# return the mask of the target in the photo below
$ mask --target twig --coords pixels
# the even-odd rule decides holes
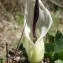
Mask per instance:
[[[12,61],[18,62],[17,61],[10,57],[7,58],[12,59]]]
[[[6,42],[6,51],[7,63],[8,63],[8,46],[7,48],[8,44]]]
[[[20,42],[22,38],[24,31],[26,24],[25,22],[25,25],[24,25],[22,33],[20,38],[18,42],[18,44],[16,50],[19,48]]]

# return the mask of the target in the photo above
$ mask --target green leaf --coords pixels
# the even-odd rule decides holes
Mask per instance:
[[[52,53],[48,52],[44,54],[44,57],[51,59],[52,59]]]
[[[55,62],[53,60],[54,51],[55,49],[54,50],[55,46],[53,43],[45,43],[45,52],[44,57],[49,58],[51,63]]]
[[[45,51],[48,52],[52,52],[53,54],[55,46],[53,43],[45,43]]]
[[[23,44],[21,44],[18,49],[19,51],[20,49],[23,53],[23,56],[26,58],[28,58],[26,52],[25,47],[24,49]]]
[[[55,61],[59,59],[63,60],[63,34],[59,31],[57,31],[57,32],[54,39],[55,42],[53,43],[45,43],[45,53],[46,51],[45,55],[46,57],[51,58],[52,61]]]
[[[60,59],[63,60],[63,34],[59,31],[58,30],[55,36],[55,49],[54,47],[55,51],[54,49],[55,53],[54,56],[54,60]]]
[[[55,53],[53,57],[53,59],[54,61],[59,59],[59,54],[57,53]]]
[[[59,52],[59,59],[63,60],[63,52]]]
[[[54,63],[53,56],[54,55],[50,52],[46,53],[45,52],[44,58],[49,58],[50,63]]]
[[[48,33],[47,36],[50,43],[54,43],[55,41],[54,40],[54,36]]]
[[[57,53],[61,51],[63,51],[63,36],[61,32],[59,31],[57,31],[55,38],[55,52]]]
[[[54,60],[58,60],[59,59],[63,60],[63,52],[58,52],[60,53],[55,53],[54,56]]]

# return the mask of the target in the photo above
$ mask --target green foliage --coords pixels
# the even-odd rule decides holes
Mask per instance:
[[[54,47],[56,46],[52,43],[45,43],[45,51],[47,52],[51,52],[49,53],[54,52]]]
[[[57,31],[55,38],[55,46],[56,50],[55,48],[56,52],[58,52],[63,51],[63,36],[61,32],[59,31]]]
[[[50,34],[47,34],[47,36],[49,40],[49,42],[54,43],[54,36]]]
[[[45,43],[45,55],[47,58],[50,58],[50,63],[53,63],[54,61],[58,60],[58,63],[60,63],[63,62],[63,61],[60,61],[60,60],[63,60],[63,34],[60,31],[57,31],[57,33],[56,34],[55,37],[53,38],[53,36],[49,36],[50,38],[49,38],[49,41],[53,40],[51,38],[53,38],[54,42]],[[59,60],[59,59],[61,59]]]
[[[27,57],[27,56],[25,48],[23,46],[23,42],[19,47],[18,49],[22,51],[23,53],[23,55],[26,59]]]

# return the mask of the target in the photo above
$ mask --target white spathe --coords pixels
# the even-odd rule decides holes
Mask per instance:
[[[28,59],[30,63],[38,63],[43,59],[44,55],[44,49],[45,51],[44,47],[44,43],[43,38],[46,34],[50,28],[52,23],[52,19],[50,14],[48,10],[46,9],[41,1],[42,0],[38,0],[39,4],[39,16],[38,20],[36,24],[36,30],[35,28],[37,39],[37,40],[34,45],[33,40],[33,34],[32,29],[33,31],[33,23],[34,11],[35,1],[33,0],[28,0],[26,1],[25,10],[24,19],[24,23],[25,29],[24,30],[25,36],[25,40],[24,45],[26,52],[28,56]],[[25,26],[25,24],[26,24],[26,25]]]

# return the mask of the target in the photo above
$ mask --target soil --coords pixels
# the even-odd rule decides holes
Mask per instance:
[[[7,48],[13,48],[11,47],[16,48],[18,42],[21,36],[22,32],[22,25],[20,26],[18,25],[14,19],[14,18],[11,14],[2,12],[0,14],[0,58],[3,58],[4,60],[6,53],[6,44],[7,42],[9,47]]]

